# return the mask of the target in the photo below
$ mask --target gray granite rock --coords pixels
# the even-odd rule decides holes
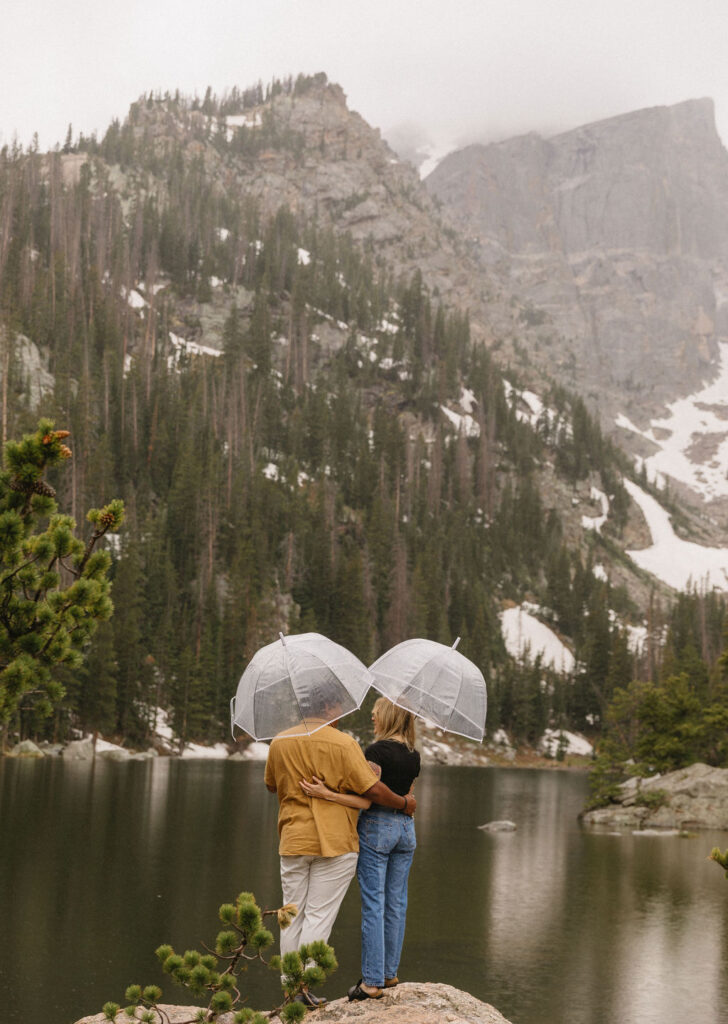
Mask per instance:
[[[96,757],[100,759],[117,762],[128,761],[132,758],[130,751],[120,747],[109,749],[97,749],[96,753]]]
[[[16,744],[10,751],[9,756],[19,758],[41,758],[45,756],[42,750],[31,740],[25,740]]]
[[[72,741],[64,748],[62,756],[67,760],[73,760],[80,761],[93,760],[94,754],[92,738],[88,737],[83,739]]]
[[[728,770],[697,763],[678,771],[642,780],[631,779],[620,787],[619,802],[582,814],[582,822],[588,826],[637,830],[658,829],[697,830],[728,829]]]
[[[518,329],[530,332],[529,351],[532,359],[544,358],[555,375],[573,359],[573,383],[616,407],[625,404],[636,414],[692,390],[713,374],[718,341],[728,338],[728,311],[723,300],[728,274],[728,156],[716,131],[712,100],[702,99],[627,113],[546,139],[532,134],[488,145],[473,145],[447,156],[427,179],[427,187],[440,200],[453,222],[473,240],[486,264],[521,301]]]
[[[429,983],[403,983],[392,989],[386,990],[382,999],[350,1003],[347,999],[334,1000],[312,1014],[309,1019],[319,1024],[510,1024],[494,1007],[460,990],[445,984]],[[198,1007],[179,1007],[163,1006],[170,1024],[185,1024],[194,1020]],[[103,1013],[82,1018],[75,1024],[105,1024]],[[219,1024],[232,1024],[233,1014],[224,1014],[219,1019]],[[115,1024],[128,1020],[122,1010],[117,1016]]]

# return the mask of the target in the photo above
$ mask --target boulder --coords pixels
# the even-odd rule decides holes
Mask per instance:
[[[346,998],[334,1000],[316,1011],[309,1019],[319,1024],[510,1024],[494,1007],[460,990],[445,984],[429,983],[405,983],[386,991],[382,999],[350,1003]],[[163,1006],[170,1024],[180,1024],[193,1019],[198,1007]],[[83,1018],[75,1024],[105,1024],[103,1013]],[[219,1017],[219,1024],[232,1024],[233,1013]],[[116,1024],[127,1020],[123,1010],[117,1015]]]
[[[127,749],[120,747],[110,747],[106,748],[97,749],[96,755],[98,758],[110,761],[127,761],[131,759],[131,754]]]
[[[61,743],[42,742],[39,746],[39,748],[45,756],[51,756],[55,757],[60,756],[63,752],[65,746]]]
[[[45,756],[43,752],[32,740],[27,740],[17,743],[11,750],[9,756],[19,758],[41,758]]]
[[[160,1008],[165,1014],[168,1024],[184,1024],[195,1019],[195,1015],[199,1010],[200,1006],[180,1006],[160,1004]],[[108,1024],[108,1018],[102,1013],[87,1016],[78,1021],[77,1024]],[[125,1013],[124,1009],[121,1009],[115,1019],[115,1024],[129,1024],[129,1018]],[[224,1015],[231,1019],[232,1015]]]
[[[64,759],[69,760],[82,761],[93,760],[94,756],[93,740],[88,737],[83,739],[73,741],[68,744],[63,751],[63,755]]]
[[[728,769],[715,768],[701,763],[696,763],[684,769],[642,780],[629,779],[621,788],[617,803],[583,813],[581,819],[585,825],[613,828],[698,830],[728,829]]]

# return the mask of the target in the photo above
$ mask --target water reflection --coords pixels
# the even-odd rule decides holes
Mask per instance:
[[[427,768],[418,784],[418,848],[411,877],[409,921],[401,973],[407,978],[446,981],[491,1002],[516,1024],[711,1024],[726,1018],[727,881],[705,858],[712,845],[728,846],[725,833],[690,840],[582,833],[575,818],[587,792],[584,776],[565,772]],[[127,764],[0,761],[0,995],[3,1024],[67,1024],[112,998],[120,999],[128,982],[160,982],[171,1000],[181,997],[157,968],[153,950],[164,940],[183,950],[215,937],[217,906],[246,887],[271,907],[279,898],[275,799],[264,789],[261,764],[180,761],[162,760]],[[359,912],[357,888],[351,886],[332,937],[341,966],[326,991],[339,996],[359,975]],[[252,1006],[274,1005],[277,979],[264,971],[248,976]],[[494,818],[510,818],[519,825],[516,833],[487,834],[476,826]]]

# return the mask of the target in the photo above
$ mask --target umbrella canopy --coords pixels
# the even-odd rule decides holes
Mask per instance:
[[[375,688],[393,703],[437,725],[441,728],[479,741],[483,739],[487,707],[487,695],[484,677],[476,665],[457,651],[458,638],[452,648],[428,639],[410,639],[399,644],[384,654],[370,666]]]
[[[284,637],[260,649],[251,660],[243,673],[231,703],[231,726],[233,733],[236,725],[258,740],[270,739],[287,729],[290,735],[309,734],[359,708],[373,681],[370,673],[364,664],[344,647],[317,633],[307,633]]]

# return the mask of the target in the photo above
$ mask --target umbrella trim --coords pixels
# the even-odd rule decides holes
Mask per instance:
[[[406,685],[415,689],[429,697],[438,701],[449,712],[448,721],[452,719],[453,713],[456,709],[456,701],[451,705],[446,704],[421,687],[416,686],[416,681],[429,665],[441,657],[451,656],[454,652],[459,659],[474,667],[482,679],[485,692],[485,712],[487,718],[487,689],[483,675],[475,664],[453,648],[448,648],[444,645],[426,638],[411,638],[401,642],[391,649],[380,656],[368,669],[374,678],[374,687],[388,699],[394,703],[425,721],[429,720],[425,716],[405,707],[382,690],[377,684],[377,675],[374,670],[378,664],[398,649],[404,648],[423,642],[433,648],[432,655],[425,660]],[[458,709],[458,714],[473,726],[480,735],[480,743],[485,735],[485,722],[482,726],[468,715]],[[474,738],[451,727],[442,725],[443,730],[469,738]],[[458,697],[462,688],[463,676],[461,672]]]
[[[440,728],[444,731],[470,739],[476,742],[482,743],[485,733],[485,728],[481,730],[479,725],[463,713],[461,713],[463,718],[474,726],[480,733],[480,739],[473,736],[447,726],[436,724],[436,728]],[[426,716],[402,704],[397,700],[385,693],[374,682],[373,687],[387,699],[392,703],[420,719],[426,723],[430,721]]]
[[[310,651],[306,652],[322,666],[328,670],[351,699],[353,706],[335,718],[316,726],[312,731],[307,728],[302,732],[293,734],[293,736],[312,735],[324,727],[360,709],[373,683],[373,675],[366,665],[346,648],[322,634],[310,633],[293,634],[286,637],[286,643],[282,644],[287,680],[292,681],[290,669],[290,653],[287,649],[289,645],[295,649],[297,645],[296,641],[303,642],[312,636],[326,641],[340,652],[341,663],[348,659],[358,662],[362,670],[362,684],[363,692],[358,700],[349,692],[338,672],[319,655]],[[259,649],[250,661],[243,675],[258,659],[263,663],[257,667],[259,677],[276,653],[280,639]],[[279,736],[280,732],[265,736],[257,735],[249,730],[237,720],[237,706],[231,716],[231,727],[234,732],[235,725],[255,740],[262,741],[271,740]],[[292,684],[291,689],[299,714],[301,725],[305,723],[300,702]],[[257,697],[279,681],[270,681],[267,686],[253,693],[252,705],[254,709]],[[231,701],[231,713],[233,701],[237,704],[237,693]],[[253,709],[253,726],[255,722],[255,713]]]
[[[449,715],[451,719],[453,711],[458,710],[458,714],[464,719],[469,722],[479,731],[481,730],[480,724],[463,711],[457,709],[423,688],[416,685],[415,681],[421,673],[435,659],[430,659],[416,674],[411,681],[406,684],[407,688],[411,688],[435,701],[451,714]],[[426,716],[406,707],[381,688],[375,681],[372,685],[385,697],[398,706],[427,721]],[[443,725],[438,726],[444,729],[462,735],[456,730]],[[487,715],[487,690],[486,692],[486,717]],[[482,736],[486,733],[483,725]],[[379,677],[375,676],[375,680]]]

